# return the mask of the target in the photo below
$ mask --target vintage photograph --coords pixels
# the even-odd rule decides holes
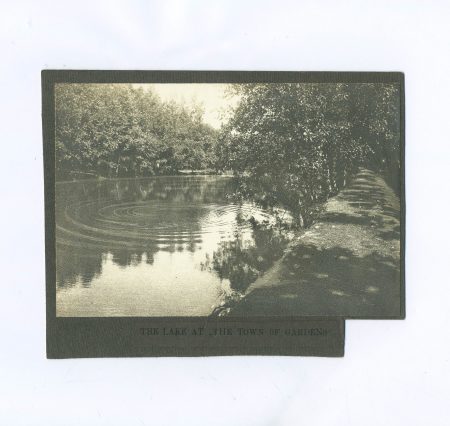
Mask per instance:
[[[56,317],[278,317],[333,316],[356,318],[394,318],[402,316],[401,249],[401,200],[402,188],[401,89],[399,83],[141,83],[65,83],[54,85],[55,133]]]

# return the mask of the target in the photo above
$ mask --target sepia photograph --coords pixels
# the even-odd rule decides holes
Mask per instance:
[[[56,266],[56,317],[276,317],[329,316],[353,318],[397,318],[403,315],[401,264],[401,205],[402,183],[401,87],[399,82],[137,83],[54,83]]]
[[[0,331],[0,425],[11,426],[449,426],[450,338],[448,259],[450,230],[443,219],[450,208],[450,197],[445,195],[450,160],[449,79],[450,2],[413,0],[341,1],[283,0],[279,1],[179,0],[87,1],[67,2],[18,0],[0,3],[2,149]]]
[[[450,200],[445,191],[450,161],[449,78],[450,2],[413,0],[341,1],[234,1],[156,0],[63,2],[18,0],[0,3],[0,38],[2,49],[2,214],[0,308],[0,426],[71,426],[449,426],[450,340],[448,257],[450,230],[443,219],[450,208]]]

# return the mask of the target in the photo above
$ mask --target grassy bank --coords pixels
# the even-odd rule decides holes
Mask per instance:
[[[310,229],[298,235],[282,258],[269,270],[250,285],[241,301],[231,308],[229,315],[234,316],[279,315],[298,315],[381,316],[397,316],[400,310],[400,207],[398,198],[382,178],[368,170],[361,170],[347,188],[326,202],[318,220]]]

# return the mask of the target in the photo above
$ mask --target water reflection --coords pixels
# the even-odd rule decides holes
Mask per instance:
[[[228,194],[234,192],[236,183],[231,178],[212,176],[179,176],[56,184],[57,280],[57,315],[62,316],[169,316],[208,315],[219,302],[236,290],[242,291],[281,254],[285,238],[269,226],[258,227],[259,223],[270,224],[271,217],[268,212],[246,203],[236,204],[228,200]]]
[[[78,250],[71,251],[64,247],[58,247],[56,276],[57,278],[57,285],[60,287],[71,287],[75,285],[79,282],[84,286],[89,286],[92,280],[101,274],[102,270],[102,252],[89,251],[84,253]]]
[[[256,280],[261,274],[271,267],[276,260],[280,258],[287,243],[287,237],[273,227],[260,227],[255,225],[253,229],[250,237],[243,232],[237,232],[233,240],[220,242],[218,249],[213,254],[212,258],[207,254],[206,261],[202,264],[203,268],[216,271],[220,278],[229,280],[231,288],[239,292],[244,292],[250,284]]]

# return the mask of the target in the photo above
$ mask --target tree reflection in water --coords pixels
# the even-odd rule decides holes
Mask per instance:
[[[77,283],[78,279],[84,287],[88,287],[93,279],[102,273],[102,252],[98,250],[68,250],[67,248],[58,246],[58,255],[56,269],[56,275],[58,286],[63,288],[72,287]]]
[[[259,208],[253,203],[229,198],[235,191],[236,183],[233,178],[217,176],[178,176],[141,179],[109,180],[57,184],[56,193],[57,310],[60,316],[160,315],[209,315],[213,306],[221,305],[230,296],[239,297],[252,282],[281,256],[286,242],[271,211]]]
[[[234,240],[221,242],[217,250],[213,253],[212,258],[206,254],[206,259],[202,266],[203,269],[207,269],[215,272],[221,280],[228,279],[233,290],[242,293],[263,273],[271,267],[275,261],[281,258],[288,242],[288,236],[286,232],[267,223],[257,223],[252,216],[249,220],[252,225],[251,234],[240,231],[236,231]],[[242,216],[236,218],[237,222],[245,220]]]
[[[85,287],[89,287],[93,279],[102,275],[102,266],[107,256],[111,256],[112,263],[122,268],[130,266],[136,266],[142,262],[145,257],[145,263],[151,265],[154,261],[154,252],[150,250],[145,251],[136,249],[130,250],[113,250],[109,252],[105,252],[101,249],[81,249],[74,247],[67,247],[58,245],[58,255],[56,273],[58,287],[64,288],[73,287],[79,282]]]

